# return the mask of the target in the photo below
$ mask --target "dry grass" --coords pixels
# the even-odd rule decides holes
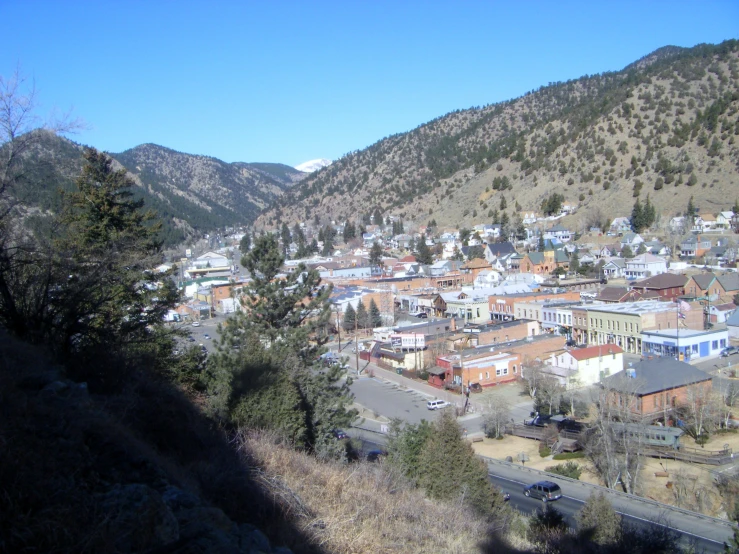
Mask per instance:
[[[462,506],[430,501],[419,491],[412,488],[384,464],[359,463],[350,465],[322,462],[277,444],[267,436],[253,434],[242,437],[242,446],[256,466],[263,468],[259,480],[270,490],[274,501],[294,518],[294,525],[329,552],[352,553],[416,553],[439,552],[449,553],[506,552],[524,545],[511,545],[516,540],[511,537],[490,540],[492,526]]]

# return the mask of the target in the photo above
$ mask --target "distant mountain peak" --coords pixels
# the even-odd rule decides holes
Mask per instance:
[[[297,170],[308,173],[311,173],[328,166],[333,162],[327,159],[315,159],[303,163],[295,167]]]

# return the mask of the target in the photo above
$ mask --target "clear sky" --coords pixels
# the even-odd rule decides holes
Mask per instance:
[[[546,1],[412,1],[408,0],[274,1],[74,1],[0,0],[0,74],[7,77],[19,63],[24,73],[34,79],[43,110],[71,108],[90,128],[70,138],[109,152],[119,152],[148,141],[188,153],[209,155],[228,161],[299,163],[316,158],[334,159],[452,111],[514,98],[548,83],[621,68],[664,45],[690,46],[739,37],[739,1],[733,0],[580,2]]]

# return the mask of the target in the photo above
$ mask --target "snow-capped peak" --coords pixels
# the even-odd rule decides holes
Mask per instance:
[[[333,161],[326,159],[315,159],[302,163],[294,168],[300,171],[310,173],[314,172],[318,170],[331,164]]]

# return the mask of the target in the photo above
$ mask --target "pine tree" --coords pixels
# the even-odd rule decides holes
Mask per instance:
[[[370,327],[374,328],[382,326],[382,320],[381,313],[374,299],[371,299],[370,303],[369,312]]]
[[[621,516],[615,512],[610,502],[605,497],[603,493],[597,494],[591,494],[578,514],[576,515],[578,534],[583,537],[601,546],[607,546],[617,543],[621,534]]]
[[[357,323],[356,312],[352,305],[348,304],[346,309],[344,313],[343,322],[343,327],[345,331],[351,331],[355,330]]]
[[[446,412],[433,424],[433,432],[426,441],[419,457],[418,483],[430,498],[457,501],[464,499],[465,503],[483,515],[489,515],[496,506],[496,497],[501,497],[495,491],[489,481],[485,463],[478,459],[470,445],[463,439],[460,427],[452,413]],[[442,480],[439,475],[445,475]]]
[[[429,265],[433,263],[433,255],[427,244],[424,236],[421,236],[418,240],[416,244],[416,250],[415,254],[416,260],[419,264]]]
[[[377,267],[382,265],[383,250],[379,242],[374,242],[370,250],[369,259],[370,266]]]
[[[643,209],[638,197],[637,198],[633,206],[631,216],[631,223],[632,229],[637,232],[641,231],[645,226],[644,213]]]
[[[242,252],[246,252],[250,249],[251,243],[251,238],[249,234],[245,233],[241,240],[239,244],[239,250]]]
[[[291,234],[289,229],[288,224],[283,222],[281,230],[281,238],[283,253],[286,255],[288,249],[292,241]]]
[[[332,429],[348,425],[356,415],[356,411],[348,409],[351,399],[347,384],[341,381],[341,371],[338,365],[316,370],[312,366],[320,350],[320,344],[326,340],[320,332],[327,327],[331,312],[330,296],[331,286],[323,286],[317,271],[308,269],[302,264],[284,278],[275,279],[285,260],[275,235],[262,235],[255,239],[253,249],[242,258],[242,263],[252,276],[247,297],[242,300],[243,311],[229,318],[222,327],[216,351],[209,358],[208,375],[211,409],[215,414],[237,426],[263,427],[273,430],[298,447],[316,451],[319,455],[332,457],[340,454],[331,434]]]
[[[56,305],[53,325],[57,343],[66,352],[96,345],[112,349],[123,341],[137,341],[150,334],[150,330],[161,323],[167,310],[173,307],[178,295],[171,280],[165,278],[162,286],[155,285],[163,276],[152,274],[149,270],[161,248],[161,242],[158,236],[161,225],[152,211],[143,211],[143,200],[133,200],[134,184],[124,169],[114,171],[111,158],[93,149],[86,149],[84,153],[86,163],[77,184],[77,190],[63,195],[61,224],[55,244],[66,277],[55,288],[52,303]]]
[[[537,246],[537,252],[544,252],[545,250],[545,242],[543,237],[543,233],[540,233]]]
[[[360,300],[357,307],[356,314],[356,318],[359,329],[364,329],[368,328],[370,323],[369,319],[369,315],[363,302]]]

